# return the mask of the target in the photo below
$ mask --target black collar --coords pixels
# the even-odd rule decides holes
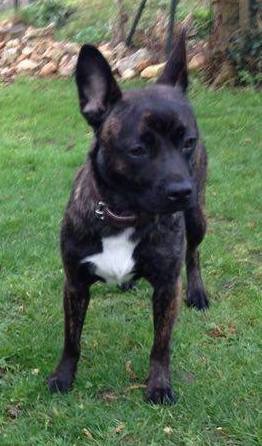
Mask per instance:
[[[100,200],[96,203],[95,210],[95,214],[96,218],[103,222],[111,224],[115,226],[122,227],[126,227],[134,225],[138,220],[138,217],[135,215],[120,215],[113,212],[107,205],[107,204]]]

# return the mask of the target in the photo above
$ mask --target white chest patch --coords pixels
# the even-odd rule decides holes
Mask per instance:
[[[133,252],[138,242],[130,240],[131,236],[134,232],[134,228],[128,228],[123,231],[119,235],[107,237],[102,239],[103,251],[97,254],[91,255],[86,257],[81,260],[81,263],[92,262],[95,266],[95,274],[106,281],[108,283],[115,283],[120,284],[126,282],[132,278],[134,271],[134,265]]]

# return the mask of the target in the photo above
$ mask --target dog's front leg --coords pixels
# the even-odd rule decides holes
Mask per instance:
[[[71,389],[74,378],[80,353],[80,339],[85,316],[89,301],[89,289],[85,285],[73,286],[66,282],[65,282],[64,291],[64,347],[61,359],[56,369],[53,374],[51,374],[48,380],[48,387],[51,392],[65,392]]]
[[[207,295],[203,283],[201,275],[201,271],[198,247],[204,238],[206,230],[206,221],[203,212],[202,207],[199,205],[194,208],[192,208],[185,212],[185,217],[187,241],[186,263],[187,279],[187,305],[195,308],[199,310],[204,310],[208,308],[209,304]]]
[[[150,368],[149,377],[147,382],[146,397],[148,401],[156,404],[159,403],[175,403],[175,397],[171,387],[169,362],[170,364],[170,342],[173,326],[178,312],[180,291],[180,280],[178,279],[174,286],[167,285],[155,288],[153,296],[154,339],[153,346],[151,351],[150,360]]]

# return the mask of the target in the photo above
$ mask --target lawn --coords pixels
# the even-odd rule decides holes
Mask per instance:
[[[0,314],[0,446],[79,446],[86,445],[187,446],[258,445],[262,442],[259,418],[259,373],[261,369],[261,306],[259,302],[261,279],[261,151],[262,130],[260,117],[261,95],[252,91],[208,91],[197,83],[192,86],[191,95],[210,158],[207,198],[209,231],[202,247],[203,275],[212,301],[209,312],[200,313],[183,306],[173,337],[172,360],[172,378],[178,397],[177,405],[168,407],[150,406],[144,402],[142,385],[148,369],[148,355],[152,339],[151,292],[147,283],[140,283],[137,291],[124,294],[114,287],[95,285],[82,339],[82,358],[73,391],[67,395],[49,395],[45,379],[56,363],[62,344],[63,320],[61,293],[63,276],[59,252],[59,228],[63,211],[75,172],[84,160],[92,134],[80,117],[73,80],[21,80],[7,87],[0,87],[0,204],[1,208],[0,221]]]

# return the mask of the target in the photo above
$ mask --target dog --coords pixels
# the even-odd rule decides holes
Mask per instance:
[[[61,249],[65,275],[64,294],[64,313],[65,317],[64,346],[62,357],[55,371],[48,378],[49,391],[65,392],[71,389],[80,355],[80,337],[89,301],[89,288],[97,281],[121,284],[144,277],[153,287],[153,306],[154,338],[150,358],[150,368],[146,388],[146,399],[152,403],[173,403],[175,399],[170,377],[170,340],[179,305],[181,268],[186,258],[187,283],[186,304],[204,311],[208,306],[208,300],[201,277],[198,248],[205,234],[206,224],[203,211],[207,164],[207,157],[191,106],[186,96],[188,81],[186,59],[185,37],[183,31],[175,42],[173,51],[161,75],[155,84],[144,88],[122,92],[113,75],[109,65],[101,53],[93,45],[84,45],[80,51],[76,68],[76,77],[81,113],[94,130],[94,141],[86,162],[77,174],[63,220],[61,234]]]

